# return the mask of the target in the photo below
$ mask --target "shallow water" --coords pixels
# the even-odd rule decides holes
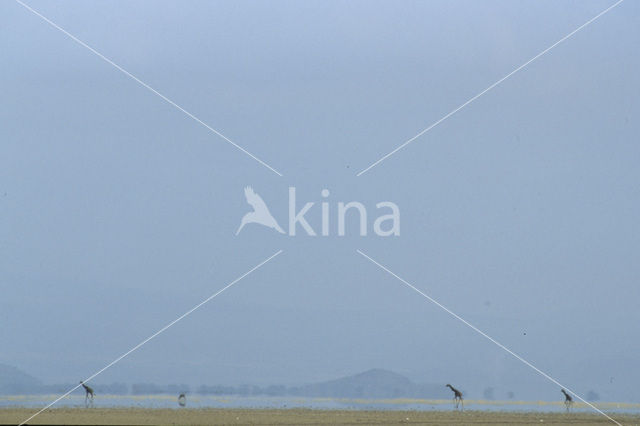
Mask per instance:
[[[451,400],[399,399],[357,399],[335,398],[283,397],[256,397],[194,395],[187,395],[187,407],[192,408],[281,408],[340,409],[365,410],[415,410],[419,411],[442,410],[452,406]],[[109,408],[114,407],[124,408],[128,407],[149,408],[179,408],[177,395],[96,395],[94,402],[95,407]],[[523,411],[562,412],[566,409],[561,401],[502,401],[466,400],[465,409],[486,411]],[[60,395],[9,395],[0,397],[0,408],[9,407],[26,407],[41,408],[55,400]],[[606,412],[616,412],[634,414],[640,413],[640,403],[599,402],[593,405]],[[70,395],[57,402],[55,407],[84,407],[84,395]],[[577,402],[572,405],[572,411],[581,412],[594,411],[586,404]]]

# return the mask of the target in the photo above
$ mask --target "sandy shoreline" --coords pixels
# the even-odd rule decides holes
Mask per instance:
[[[469,411],[462,412],[444,411],[385,411],[282,409],[151,409],[129,408],[55,408],[44,412],[32,420],[28,424],[85,425],[99,424],[114,425],[245,425],[369,425],[445,424],[540,425],[609,425],[614,424],[603,416],[593,413],[528,413]],[[22,408],[2,408],[0,412],[0,424],[19,424],[38,410]],[[612,416],[620,423],[627,425],[640,425],[640,415],[627,415],[621,414]]]

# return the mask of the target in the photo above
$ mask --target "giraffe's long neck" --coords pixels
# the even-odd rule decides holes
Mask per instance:
[[[461,392],[452,386],[451,385],[447,385],[454,393],[456,397],[461,397]]]

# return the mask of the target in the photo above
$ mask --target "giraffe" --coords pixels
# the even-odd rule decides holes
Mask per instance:
[[[561,389],[561,392],[564,394],[565,398],[564,404],[565,404],[567,412],[568,411],[569,411],[572,404],[573,404],[573,400],[571,396],[563,389]]]
[[[463,401],[462,392],[461,392],[449,384],[445,386],[448,387],[454,392],[454,396],[453,400],[455,409],[458,409],[460,405],[463,411],[464,409],[464,405]]]
[[[85,391],[85,404],[86,408],[89,404],[93,407],[94,396],[94,392],[92,388],[87,385],[82,381],[80,381],[80,385],[81,384]]]

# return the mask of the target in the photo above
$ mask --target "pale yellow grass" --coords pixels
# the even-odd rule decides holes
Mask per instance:
[[[28,424],[79,425],[106,424],[111,425],[313,425],[459,425],[613,425],[610,421],[601,415],[589,413],[513,413],[478,411],[468,410],[464,412],[442,411],[370,411],[348,410],[272,409],[183,409],[95,408],[91,409],[77,408],[56,408],[43,412]],[[17,424],[32,415],[37,410],[21,408],[0,408],[0,424]],[[640,415],[613,415],[615,419],[625,425],[640,425]]]

